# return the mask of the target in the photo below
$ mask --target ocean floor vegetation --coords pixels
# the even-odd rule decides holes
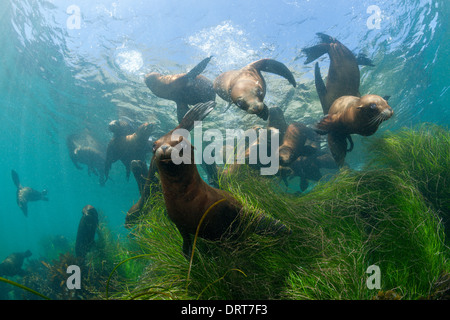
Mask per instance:
[[[296,194],[284,192],[279,180],[258,175],[250,168],[242,166],[236,174],[220,176],[220,188],[230,191],[243,205],[246,218],[235,237],[218,241],[209,241],[195,237],[192,257],[185,257],[182,252],[182,239],[177,229],[167,216],[163,196],[157,191],[147,200],[143,214],[131,233],[126,245],[116,241],[105,231],[85,264],[87,277],[84,281],[91,284],[79,298],[98,299],[282,299],[290,300],[355,299],[450,299],[450,274],[448,238],[449,233],[450,165],[450,133],[447,128],[425,124],[415,128],[385,133],[366,146],[373,155],[363,170],[341,169],[338,173],[319,181],[308,193]],[[58,274],[72,257],[67,253],[51,263],[41,263],[45,277],[30,279],[31,274],[21,279],[23,284],[51,298],[77,298],[55,293],[61,284]],[[282,237],[248,232],[247,223],[263,214],[280,220],[291,230],[290,234]],[[50,289],[32,285],[44,280]]]
[[[371,163],[362,171],[344,169],[334,176],[318,183],[311,192],[301,195],[283,193],[277,180],[259,176],[244,166],[237,174],[221,178],[220,187],[230,191],[255,218],[260,214],[268,214],[282,221],[291,229],[290,235],[279,238],[243,232],[237,239],[213,242],[197,238],[192,259],[186,259],[181,252],[182,240],[176,228],[166,216],[162,194],[154,194],[145,205],[147,213],[132,233],[144,253],[138,258],[149,260],[144,271],[126,293],[114,292],[112,297],[126,299],[440,299],[449,296],[449,249],[446,245],[446,226],[444,222],[448,215],[450,151],[449,130],[436,126],[424,125],[413,129],[404,129],[397,133],[387,133],[368,147],[375,152]],[[374,285],[370,283],[372,266],[378,267],[379,283]]]

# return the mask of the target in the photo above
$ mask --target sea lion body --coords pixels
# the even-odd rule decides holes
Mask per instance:
[[[25,258],[29,258],[32,254],[30,250],[25,251],[27,252],[21,252],[13,253],[0,263],[0,276],[8,276],[23,275],[24,273],[22,266]]]
[[[296,122],[292,122],[287,128],[283,138],[282,143],[279,148],[280,163],[283,165],[289,164],[302,155],[304,156],[313,154],[315,152],[315,148],[311,147],[312,146],[306,144],[308,139],[312,139],[313,130],[302,123]]]
[[[76,240],[75,249],[76,256],[84,258],[87,253],[91,248],[94,242],[95,236],[98,226],[98,215],[97,211],[94,207],[90,205],[86,205],[82,211],[82,216],[79,223]]]
[[[316,126],[317,132],[321,134],[328,134],[328,144],[331,152],[338,166],[342,166],[344,161],[347,151],[352,151],[347,149],[347,140],[351,141],[351,134],[358,134],[364,136],[369,136],[374,134],[382,122],[387,120],[392,116],[394,112],[385,99],[377,95],[366,95],[360,98],[353,96],[344,96],[336,99],[330,108],[328,115],[323,118]]]
[[[81,170],[83,168],[78,164],[84,164],[87,166],[89,176],[92,173],[99,177],[99,184],[104,185],[106,180],[105,179],[104,166],[105,168],[105,155],[98,148],[90,146],[84,146],[79,144],[77,135],[69,135],[66,140],[66,144],[68,148],[70,158],[77,169]]]
[[[27,207],[29,201],[40,201],[38,200],[48,201],[47,194],[47,190],[39,191],[36,190],[27,186],[23,187],[20,182],[19,176],[15,170],[11,171],[13,181],[17,188],[16,195],[16,200],[19,207],[27,218],[28,212],[28,205]]]
[[[336,39],[322,33],[317,33],[321,39],[322,43],[312,47],[302,50],[308,55],[305,64],[315,60],[324,54],[329,54],[330,62],[326,85],[325,85],[321,76],[318,63],[315,64],[315,81],[316,89],[318,93],[324,114],[328,114],[328,111],[334,101],[341,96],[360,96],[359,88],[360,84],[360,71],[358,65],[366,65],[373,66],[370,60],[362,56],[356,57],[349,49]]]
[[[260,71],[271,72],[286,78],[295,88],[296,84],[295,80],[289,69],[282,63],[272,59],[262,59],[249,64],[238,70],[230,70],[219,75],[214,82],[214,90],[222,99],[230,103],[233,103],[243,110],[250,114],[254,114],[266,121],[269,114],[268,108],[263,102],[266,92],[266,83]]]
[[[105,175],[107,179],[112,163],[120,160],[126,168],[126,177],[128,181],[131,171],[131,160],[138,160],[145,161],[146,156],[150,151],[149,139],[150,135],[153,131],[154,126],[149,123],[144,123],[138,127],[135,133],[127,135],[115,136],[110,140],[107,148],[105,164]]]
[[[198,236],[205,239],[214,240],[220,239],[239,215],[242,209],[242,205],[229,192],[212,187],[203,181],[194,162],[194,147],[182,136],[175,136],[173,130],[154,142],[154,155],[152,160],[156,163],[160,177],[163,194],[169,218],[173,221],[183,238],[183,253],[189,257],[192,247],[191,235],[196,234],[200,221],[203,220],[198,232]],[[193,122],[203,119],[212,109],[215,104],[200,104],[190,110],[180,124],[183,128],[189,131],[193,126]],[[192,159],[191,163],[174,164],[172,157],[172,153],[179,144],[184,144],[183,151],[189,152]],[[282,229],[285,225],[279,224],[277,228]],[[210,209],[206,216],[203,215]],[[272,225],[278,225],[275,221]],[[190,113],[197,112],[197,114]]]
[[[272,107],[270,108],[269,109],[269,113],[267,127],[269,131],[272,127],[279,130],[279,137],[282,142],[283,138],[288,126],[285,119],[284,114],[281,108],[279,107]]]
[[[181,121],[184,116],[189,109],[188,105],[194,105],[201,102],[214,101],[216,95],[213,88],[213,82],[204,76],[200,74],[205,69],[211,58],[210,56],[200,62],[197,66],[187,73],[171,75],[162,75],[159,73],[154,72],[150,73],[145,76],[145,82],[148,88],[158,97],[176,102],[177,106],[177,115],[178,121]]]

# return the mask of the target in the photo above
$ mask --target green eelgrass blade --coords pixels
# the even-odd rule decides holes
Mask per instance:
[[[2,277],[0,277],[0,281],[7,283],[20,288],[36,295],[42,298],[47,300],[51,300],[50,298],[32,289],[18,283]]]

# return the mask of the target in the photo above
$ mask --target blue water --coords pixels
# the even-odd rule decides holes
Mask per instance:
[[[133,176],[126,182],[124,167],[118,162],[113,165],[109,180],[104,187],[99,186],[97,177],[88,175],[86,169],[77,170],[69,158],[65,141],[68,134],[88,132],[105,146],[111,137],[107,125],[112,120],[124,117],[136,124],[153,120],[158,126],[155,138],[176,126],[175,103],[157,98],[144,86],[143,77],[146,72],[155,71],[168,74],[186,72],[209,54],[214,56],[204,73],[210,80],[225,71],[243,66],[260,58],[273,58],[283,62],[293,71],[297,81],[311,87],[313,93],[306,104],[317,112],[307,114],[300,108],[287,113],[288,121],[318,120],[321,112],[320,104],[313,85],[313,64],[305,65],[301,49],[316,43],[316,32],[323,32],[335,37],[355,52],[363,52],[375,62],[375,67],[361,69],[361,92],[391,96],[389,103],[395,111],[395,117],[382,124],[377,134],[424,122],[450,125],[449,32],[450,9],[448,0],[361,1],[345,0],[323,1],[289,0],[163,0],[103,0],[99,1],[75,0],[0,0],[0,118],[1,122],[0,159],[0,261],[12,252],[31,250],[35,259],[46,252],[40,243],[45,236],[62,235],[74,242],[82,208],[88,203],[96,207],[116,236],[126,237],[128,231],[123,226],[126,211],[140,197]],[[49,201],[30,202],[28,218],[23,215],[16,203],[16,190],[11,178],[11,168],[18,172],[23,184],[38,189],[47,189]],[[233,107],[223,115],[225,103],[217,97],[218,106],[209,117],[217,122],[210,126],[241,126],[245,129],[260,121]],[[267,75],[268,87],[266,103],[274,105],[282,101],[286,86],[285,80],[273,75]],[[354,168],[362,164],[362,147],[355,138],[355,151],[348,156]],[[379,28],[373,28],[367,8],[375,4],[381,11]],[[322,74],[326,74],[328,58],[320,59]]]

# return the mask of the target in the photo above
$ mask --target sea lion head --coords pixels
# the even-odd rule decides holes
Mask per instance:
[[[150,89],[158,82],[161,75],[161,74],[156,72],[152,72],[145,75],[144,81],[148,88],[150,88]]]
[[[154,160],[156,161],[158,167],[166,172],[166,174],[173,175],[178,175],[178,170],[175,168],[181,168],[183,164],[189,164],[193,163],[193,152],[194,148],[186,138],[182,135],[173,134],[168,134],[157,140],[153,145]]]
[[[392,117],[394,112],[385,99],[377,95],[366,95],[360,98],[359,106],[356,106],[358,123],[366,126],[362,135],[370,135],[374,133],[382,122],[387,120]]]
[[[86,205],[82,210],[83,217],[84,216],[98,216],[97,210],[91,205]]]
[[[110,132],[112,132],[114,136],[122,136],[130,134],[132,134],[132,127],[127,121],[121,120],[113,120],[108,124],[108,128]]]
[[[233,101],[239,108],[244,110],[251,114],[255,114],[264,120],[268,120],[269,112],[268,107],[264,104],[263,100],[265,96],[265,90],[260,84],[256,83],[252,80],[247,80],[243,81],[239,81],[233,88],[231,94]]]

